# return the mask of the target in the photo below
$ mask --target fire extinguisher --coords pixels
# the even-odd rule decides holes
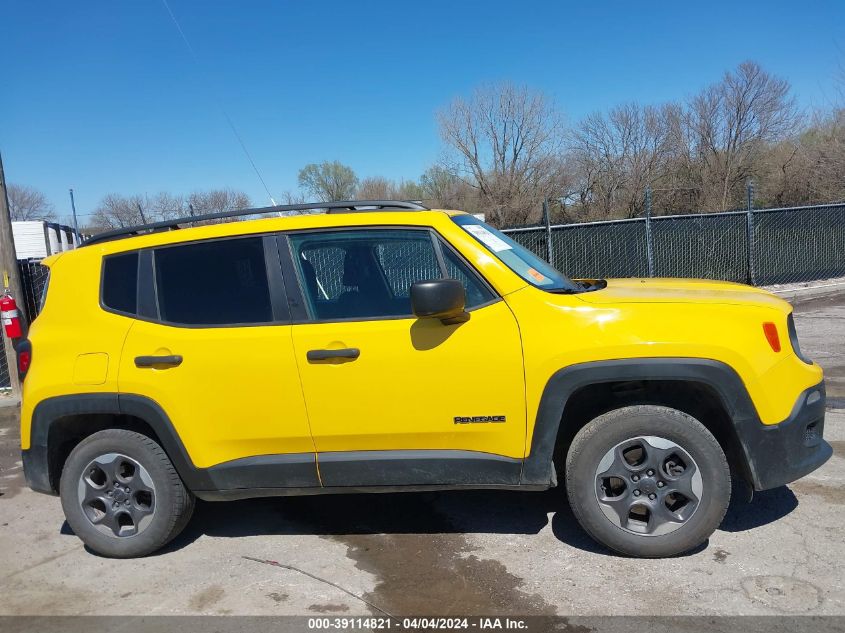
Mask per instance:
[[[16,339],[22,337],[22,329],[20,315],[14,298],[12,297],[7,287],[4,294],[0,299],[0,315],[6,336],[10,339]]]

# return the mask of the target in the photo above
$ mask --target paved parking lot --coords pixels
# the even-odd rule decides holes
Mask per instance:
[[[845,545],[842,537],[845,518],[845,297],[814,300],[795,308],[803,349],[826,369],[830,408],[825,434],[835,447],[834,457],[818,472],[792,485],[757,495],[750,505],[735,499],[722,526],[702,549],[681,558],[646,561],[618,557],[595,545],[577,526],[561,492],[532,493],[482,492],[313,497],[255,500],[217,504],[201,503],[187,531],[162,553],[142,560],[109,560],[89,554],[64,523],[58,499],[31,493],[24,485],[18,449],[17,409],[0,410],[0,614],[379,614],[668,614],[845,614]]]

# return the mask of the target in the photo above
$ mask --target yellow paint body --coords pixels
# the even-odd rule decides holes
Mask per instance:
[[[21,423],[22,448],[29,449],[32,412],[38,403],[51,397],[83,393],[115,392],[145,395],[165,409],[195,466],[206,467],[242,457],[283,453],[407,449],[461,449],[521,458],[529,448],[542,391],[554,372],[574,364],[611,359],[681,357],[718,360],[732,367],[742,379],[764,425],[784,421],[801,392],[823,379],[820,367],[802,362],[791,348],[787,330],[788,303],[767,292],[739,284],[682,279],[610,280],[606,289],[578,294],[551,294],[529,285],[452,221],[453,212],[423,211],[312,215],[229,223],[151,234],[92,245],[44,260],[51,269],[51,282],[43,311],[31,326],[32,364],[24,383]],[[174,327],[107,312],[98,305],[102,256],[129,250],[226,236],[362,226],[430,227],[465,257],[502,299],[472,311],[469,322],[448,326],[435,319],[408,318],[243,327]],[[356,362],[308,362],[304,357],[308,349],[356,347],[363,351]],[[140,370],[134,366],[135,355],[181,354],[185,360],[179,367]],[[456,415],[506,415],[506,424],[453,424]],[[775,322],[783,349],[773,352],[762,331],[762,322]]]

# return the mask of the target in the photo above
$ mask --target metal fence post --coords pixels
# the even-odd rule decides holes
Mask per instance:
[[[543,213],[546,230],[547,252],[547,257],[548,261],[553,267],[555,266],[554,259],[554,255],[552,241],[552,233],[549,210],[548,199],[543,199]]]
[[[648,276],[651,277],[655,277],[653,247],[651,221],[652,207],[652,191],[650,187],[646,187],[645,194],[645,222],[646,238],[647,254]]]
[[[746,217],[748,250],[747,264],[748,282],[752,286],[756,285],[755,257],[754,222],[754,214],[753,210],[754,204],[754,186],[753,181],[749,179],[747,183],[746,191],[747,197],[746,203],[747,203]]]

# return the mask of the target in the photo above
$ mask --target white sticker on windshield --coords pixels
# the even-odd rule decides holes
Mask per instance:
[[[494,252],[499,252],[513,249],[507,243],[484,227],[479,225],[467,224],[462,227],[469,232]]]

